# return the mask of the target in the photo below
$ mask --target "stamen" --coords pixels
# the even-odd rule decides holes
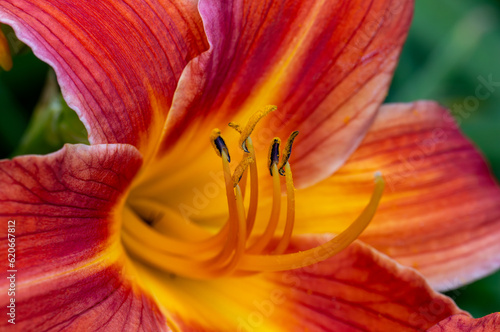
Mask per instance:
[[[236,271],[238,267],[240,261],[244,254],[247,236],[246,236],[245,213],[242,195],[240,187],[237,185],[235,189],[235,196],[238,218],[236,233],[236,244],[234,248],[235,250],[233,255],[227,266],[222,269],[219,273],[221,275],[229,275]]]
[[[122,240],[131,255],[138,258],[143,261],[158,268],[163,271],[180,275],[187,276],[193,279],[207,279],[217,277],[218,274],[205,268],[204,262],[196,261],[197,255],[192,255],[188,258],[166,254],[158,251],[152,250],[138,242],[130,241],[132,237],[126,233],[122,233]]]
[[[222,163],[223,167],[226,190],[226,194],[228,207],[229,211],[229,233],[225,245],[221,252],[212,263],[214,267],[223,265],[231,255],[232,251],[236,247],[238,231],[238,209],[236,204],[236,200],[235,193],[233,187],[233,182],[230,170],[229,163],[225,157],[225,151],[222,154]]]
[[[205,241],[196,243],[192,243],[168,237],[157,232],[148,226],[137,217],[133,212],[128,209],[125,209],[124,214],[128,221],[124,225],[124,232],[122,232],[122,237],[125,241],[126,244],[134,243],[141,247],[145,250],[149,249],[159,253],[168,254],[172,254],[182,256],[201,258],[215,255],[219,247],[221,242]]]
[[[246,145],[246,141],[248,137],[249,137],[256,125],[260,120],[271,112],[277,110],[277,106],[269,105],[267,106],[253,114],[250,118],[246,126],[242,129],[240,138],[239,143],[240,147],[246,152],[248,153],[249,151]]]
[[[254,162],[250,164],[250,200],[247,218],[246,222],[247,226],[247,238],[251,234],[255,221],[257,212],[258,204],[258,173],[253,142],[249,136],[246,141],[250,156],[254,161]]]
[[[275,137],[272,142],[269,149],[268,160],[268,166],[271,176],[273,175],[272,169],[274,164],[278,165],[279,161],[279,147],[281,142],[280,138]]]
[[[152,229],[164,235],[192,242],[203,241],[212,237],[213,234],[191,221],[186,219],[173,209],[167,206],[153,201],[142,199],[137,199],[129,204],[137,215],[143,219],[151,221],[151,225]]]
[[[212,132],[211,136],[210,137],[210,141],[216,153],[219,157],[222,157],[222,153],[224,152],[227,158],[227,161],[230,162],[230,156],[226,145],[224,141],[220,135],[221,134],[220,130],[216,128]]]
[[[122,235],[122,240],[132,254],[153,265],[168,271],[196,278],[211,278],[234,271],[245,247],[246,237],[246,229],[244,217],[244,209],[240,189],[237,185],[238,198],[234,193],[227,152],[221,147],[221,158],[224,171],[229,210],[229,221],[223,229],[227,229],[225,243],[220,242],[223,230],[211,238],[197,243],[186,242],[168,238],[159,234],[142,222],[129,216],[125,225],[125,231]],[[214,140],[222,139],[215,130]],[[225,262],[233,256],[229,264]],[[134,219],[140,222],[134,225]],[[148,234],[144,239],[143,234]],[[236,249],[236,254],[232,254]],[[211,241],[215,239],[219,241]]]
[[[273,193],[271,213],[266,227],[263,233],[250,237],[256,219],[258,204],[258,174],[254,147],[250,135],[260,119],[277,108],[274,106],[267,106],[252,116],[244,128],[233,122],[228,125],[241,133],[240,144],[245,152],[241,161],[231,175],[229,151],[218,128],[213,130],[210,139],[216,153],[221,158],[229,213],[226,224],[214,233],[188,220],[183,219],[174,209],[151,200],[133,200],[124,211],[122,239],[124,245],[131,255],[163,271],[178,274],[194,279],[206,279],[227,276],[243,276],[266,271],[279,271],[299,268],[325,260],[344,249],[357,238],[373,218],[383,193],[384,181],[379,173],[375,173],[375,189],[368,204],[356,220],[346,229],[334,238],[324,244],[312,249],[283,255],[291,241],[295,219],[295,192],[291,167],[289,161],[294,140],[298,136],[298,131],[294,131],[287,140],[280,159],[280,139],[275,137],[269,149],[268,164],[273,183]],[[283,233],[272,253],[268,254],[279,223],[281,207],[281,176],[285,176],[287,203],[287,213]],[[248,213],[245,218],[244,194],[250,173],[250,195]]]
[[[283,157],[278,167],[279,171],[279,174],[283,176],[285,175],[285,172],[284,167],[288,161],[290,157],[294,140],[297,136],[299,133],[299,131],[295,131],[293,132],[292,132],[287,140],[287,141],[283,150]]]
[[[369,203],[360,215],[349,227],[334,238],[322,245],[308,250],[295,253],[280,255],[245,255],[242,259],[239,269],[249,271],[280,271],[299,268],[317,263],[335,255],[344,249],[356,239],[366,227],[373,217],[375,213],[383,193],[385,182],[380,174],[375,174],[375,188]]]
[[[274,162],[272,170],[273,178],[273,204],[269,221],[266,228],[264,232],[261,236],[254,244],[250,246],[247,252],[253,254],[262,252],[267,246],[270,242],[274,234],[279,221],[279,218],[281,206],[281,193],[280,178],[278,172],[277,166]]]
[[[238,215],[238,242],[235,253],[234,259],[238,263],[245,250],[246,240],[246,232],[245,213],[244,204],[242,196],[241,188],[237,185],[235,189],[235,193],[236,203]]]
[[[243,173],[238,184],[240,186],[242,193],[243,200],[245,197],[246,191],[248,179],[248,167]],[[233,175],[234,177],[234,174]]]

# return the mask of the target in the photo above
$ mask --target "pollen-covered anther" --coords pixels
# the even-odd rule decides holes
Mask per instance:
[[[253,158],[249,156],[247,156],[242,159],[236,168],[232,176],[233,182],[234,187],[236,187],[239,183],[244,173],[247,169],[250,164],[254,162]]]
[[[246,152],[248,153],[249,151],[246,145],[246,141],[249,137],[257,124],[262,118],[266,116],[271,112],[276,110],[277,106],[272,105],[268,105],[253,114],[248,121],[246,126],[241,130],[241,134],[239,142],[240,147]]]
[[[273,165],[278,165],[279,161],[279,149],[281,142],[280,138],[276,137],[275,137],[272,142],[269,149],[268,160],[268,166],[271,176],[273,175]]]
[[[230,122],[229,121],[228,126],[232,128],[241,134],[243,129],[242,129],[241,125],[237,124],[239,123],[234,122]]]
[[[283,149],[282,156],[283,156],[281,161],[278,166],[278,171],[280,175],[285,176],[285,166],[287,163],[291,155],[292,150],[292,146],[295,138],[296,138],[299,133],[299,131],[295,131],[290,134],[290,135],[286,142],[285,146]]]
[[[226,146],[225,142],[221,136],[221,132],[218,128],[214,128],[212,132],[210,137],[210,141],[216,153],[219,157],[222,157],[223,153],[224,152],[227,157],[228,162],[230,162],[230,157],[227,146]]]

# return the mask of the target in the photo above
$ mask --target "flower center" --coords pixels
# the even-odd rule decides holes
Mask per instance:
[[[374,216],[384,188],[384,182],[380,174],[375,174],[375,188],[369,203],[359,216],[348,228],[326,243],[306,251],[288,252],[295,221],[295,191],[289,158],[291,154],[294,140],[298,136],[298,131],[293,132],[287,140],[280,156],[280,138],[274,138],[271,143],[268,156],[268,165],[273,185],[272,209],[264,232],[256,233],[254,228],[258,207],[258,178],[255,148],[250,137],[259,120],[277,108],[273,106],[267,106],[250,117],[247,125],[243,127],[235,123],[228,124],[240,133],[239,145],[243,151],[242,159],[232,173],[230,165],[231,160],[228,148],[218,128],[213,130],[210,139],[216,153],[220,157],[223,171],[228,210],[227,221],[215,234],[193,223],[186,223],[180,214],[154,203],[146,203],[140,208],[151,211],[160,211],[160,216],[155,222],[154,228],[144,222],[134,210],[125,207],[122,238],[125,248],[134,257],[145,263],[166,272],[194,279],[207,279],[228,276],[243,276],[257,272],[289,270],[317,263],[334,255],[342,250],[355,240],[366,227]],[[282,192],[280,184],[284,181],[286,189],[286,216],[284,230],[278,234],[277,229],[280,218]],[[250,195],[246,209],[244,197],[246,193]],[[161,232],[163,225],[167,231]]]

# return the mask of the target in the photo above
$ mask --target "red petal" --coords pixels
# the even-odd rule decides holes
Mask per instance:
[[[165,320],[154,301],[140,291],[124,278],[123,273],[118,265],[107,266],[91,265],[68,273],[28,283],[21,277],[16,278],[15,313],[15,326],[8,322],[9,316],[3,317],[0,323],[0,329],[12,331],[144,331],[171,331],[167,328]],[[1,306],[9,311],[10,300],[2,295]]]
[[[250,115],[266,104],[278,105],[278,110],[267,118],[254,136],[255,143],[267,153],[267,146],[274,136],[287,137],[294,129],[302,132],[294,148],[292,159],[300,185],[316,181],[330,174],[341,165],[361,140],[384,97],[409,25],[413,5],[412,1],[367,0],[347,1],[342,0],[294,1],[254,1],[238,0],[230,3],[210,0],[201,0],[200,7],[211,49],[197,58],[186,68],[175,96],[164,149],[168,149],[189,126],[190,132],[203,137],[203,144],[213,127],[226,127],[228,120],[236,120],[245,123]],[[178,164],[181,157],[175,159]]]
[[[151,142],[159,138],[179,77],[187,62],[206,48],[206,42],[195,2],[176,0],[123,1],[117,0],[104,1],[30,0],[5,0],[0,3],[0,20],[14,28],[18,37],[30,46],[38,57],[51,65],[56,71],[64,96],[70,107],[76,110],[86,126],[92,143],[128,143],[138,147],[146,156],[154,146]]]
[[[301,231],[319,231],[333,228],[339,228],[353,220],[366,203],[371,193],[374,171],[381,171],[388,184],[376,216],[361,238],[376,248],[406,265],[413,266],[423,273],[434,287],[441,289],[449,289],[485,276],[500,267],[500,203],[500,191],[482,158],[471,144],[460,133],[448,111],[431,102],[418,102],[413,104],[390,105],[383,107],[376,121],[360,147],[334,176],[315,187],[297,194],[298,213],[306,212],[302,217],[316,220],[304,226]],[[310,201],[315,201],[317,208],[311,208]]]
[[[282,305],[289,308],[292,315],[282,317],[284,323],[294,326],[307,326],[309,331],[322,331],[326,330],[341,331],[421,331],[447,316],[461,312],[452,300],[432,290],[420,275],[411,269],[405,268],[360,242],[356,242],[339,254],[328,260],[314,266],[278,274],[274,278],[278,284],[287,285],[290,290],[286,293],[289,300]],[[324,242],[317,239],[315,241],[295,242],[295,248],[291,247],[291,251],[304,250]]]
[[[32,278],[59,273],[84,265],[113,249],[111,245],[117,243],[119,220],[115,220],[114,212],[124,197],[132,178],[140,167],[142,162],[141,157],[136,149],[128,145],[99,145],[93,146],[75,145],[66,145],[62,150],[46,156],[24,156],[0,162],[0,214],[6,225],[0,229],[0,250],[7,253],[7,220],[15,221],[16,267],[19,271],[20,280],[27,282]]]
[[[432,290],[422,277],[412,269],[404,267],[360,242],[355,242],[339,254],[318,264],[297,270],[275,273],[258,274],[246,277],[201,281],[178,278],[155,272],[144,270],[147,285],[155,286],[155,294],[182,331],[311,331],[399,331],[421,331],[454,314],[466,314],[456,307],[451,299]],[[291,251],[305,250],[324,242],[328,236],[293,238]]]
[[[500,330],[500,313],[494,313],[487,316],[478,319],[474,319],[470,317],[462,315],[455,315],[448,318],[442,321],[436,325],[426,331],[429,332],[494,332]]]

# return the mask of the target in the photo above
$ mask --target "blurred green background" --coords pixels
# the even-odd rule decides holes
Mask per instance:
[[[436,100],[454,112],[460,112],[459,108],[468,96],[475,96],[479,75],[487,79],[491,75],[493,81],[500,82],[500,2],[496,0],[416,0],[415,12],[411,30],[406,44],[387,99],[388,102],[404,102],[422,99]],[[461,128],[483,153],[488,161],[496,177],[500,180],[500,87],[496,87],[490,98],[483,100],[474,111],[457,114],[457,118],[461,119]],[[500,310],[500,272],[460,289],[447,293],[462,308],[468,311],[475,317],[480,317]]]
[[[468,96],[474,97],[479,75],[487,79],[491,74],[493,81],[500,83],[500,2],[493,0],[417,0],[413,24],[388,96],[387,102],[402,102],[423,99],[436,100],[453,110]],[[0,159],[16,153],[31,152],[20,144],[45,83],[49,70],[48,66],[37,60],[29,50],[21,47],[14,59],[14,68],[9,72],[0,72]],[[478,108],[462,117],[461,127],[466,134],[483,152],[489,162],[496,177],[500,179],[500,87],[488,99],[481,101]],[[81,141],[85,134],[75,121],[74,114],[68,111],[63,101],[56,98],[49,103],[52,110],[49,115],[38,119],[37,123],[43,122],[55,129],[56,133],[51,136],[32,130],[31,143],[41,143],[36,149],[43,152],[49,152],[57,149],[65,142]],[[500,310],[500,272],[448,294],[463,308],[477,318]],[[46,151],[40,150],[43,144]]]

